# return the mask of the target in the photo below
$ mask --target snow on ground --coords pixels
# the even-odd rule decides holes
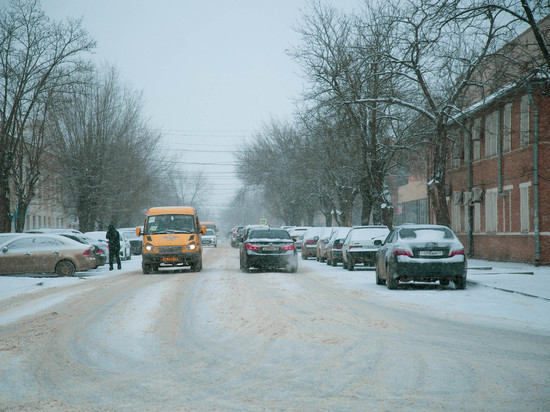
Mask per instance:
[[[385,286],[376,285],[374,270],[358,267],[352,272],[343,269],[341,265],[335,268],[312,260],[305,261],[300,259],[298,273],[291,276],[299,276],[301,272],[306,271],[330,280],[340,287],[351,289],[366,293],[374,293],[377,298],[397,300],[409,309],[426,310],[432,309],[452,319],[460,314],[474,321],[496,326],[506,323],[531,329],[540,333],[550,334],[550,321],[548,317],[550,310],[550,267],[536,267],[524,264],[493,262],[473,259],[469,261],[468,282],[466,290],[455,290],[452,284],[448,287],[441,287],[437,284],[401,284],[398,290],[389,291]],[[0,276],[0,299],[6,299],[22,294],[31,293],[44,288],[53,288],[141,270],[141,256],[133,256],[131,260],[122,262],[122,270],[108,271],[108,265],[86,272],[78,272],[74,278],[59,278],[55,276]],[[0,325],[15,321],[19,318],[29,314],[29,309],[36,313],[63,300],[63,296],[55,295],[47,300],[41,301],[31,309],[27,308],[8,310],[0,314]],[[216,253],[213,249],[204,253]],[[218,267],[209,270],[219,271]],[[284,282],[284,277],[278,280]]]

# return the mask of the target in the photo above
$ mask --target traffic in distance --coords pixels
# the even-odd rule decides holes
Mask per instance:
[[[314,259],[321,263],[351,271],[358,266],[375,270],[377,284],[395,290],[401,282],[438,282],[445,287],[452,282],[457,290],[466,288],[467,262],[463,245],[449,227],[427,224],[406,224],[392,228],[378,225],[346,227],[313,227],[303,226],[271,227],[263,222],[260,224],[236,226],[227,235],[231,246],[239,250],[238,259],[240,269],[245,272],[286,271],[290,273],[298,273],[298,260]],[[173,206],[169,207],[153,207],[148,210],[143,225],[135,228],[118,228],[120,243],[118,261],[131,259],[132,255],[140,257],[143,274],[153,274],[165,269],[198,272],[203,269],[203,248],[219,246],[219,229],[214,222],[200,222],[197,211],[193,207]],[[0,274],[54,274],[58,276],[74,276],[76,272],[92,270],[106,264],[112,265],[106,232],[99,231],[83,233],[73,229],[40,229],[21,233],[0,233]]]

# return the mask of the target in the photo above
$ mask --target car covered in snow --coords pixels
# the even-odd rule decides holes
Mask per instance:
[[[306,226],[293,226],[293,227],[286,229],[288,231],[292,238],[295,242],[297,248],[301,248],[301,244],[304,233],[310,228]]]
[[[358,226],[351,229],[347,235],[342,247],[343,268],[353,271],[356,264],[362,264],[367,267],[375,267],[376,253],[379,247],[375,242],[377,240],[383,240],[388,235],[389,231],[388,227],[379,225],[371,226]]]
[[[298,266],[297,253],[295,243],[288,232],[283,229],[271,229],[266,227],[251,229],[248,233],[240,248],[240,269],[246,272],[252,267],[260,269],[282,269],[293,273],[297,271]]]
[[[332,230],[331,228],[323,227],[311,227],[305,231],[302,237],[301,244],[301,257],[305,260],[310,257],[316,257],[317,244],[327,230]]]
[[[400,282],[438,282],[442,285],[448,285],[451,280],[457,289],[464,289],[466,285],[467,267],[467,261],[463,245],[456,236],[452,230],[445,226],[437,225],[417,225],[407,224],[394,228],[383,242],[377,241],[380,247],[377,252],[375,269],[376,275],[376,284],[381,285],[386,284],[388,289],[395,289]]]
[[[343,244],[347,235],[351,229],[351,227],[337,227],[333,232],[330,238],[326,247],[326,263],[334,267],[343,262],[342,255],[342,250]]]

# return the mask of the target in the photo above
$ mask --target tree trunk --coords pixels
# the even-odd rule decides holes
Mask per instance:
[[[448,156],[448,141],[445,127],[440,123],[437,128],[437,132],[436,141],[432,143],[433,151],[433,173],[432,180],[430,185],[431,189],[431,201],[436,223],[442,225],[449,227],[451,224],[449,211],[446,196],[446,172]]]

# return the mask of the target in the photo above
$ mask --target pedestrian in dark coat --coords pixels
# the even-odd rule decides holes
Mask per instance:
[[[113,225],[109,225],[107,230],[106,237],[108,241],[109,251],[109,270],[113,270],[113,265],[116,258],[117,267],[120,271],[121,267],[120,252],[120,235]]]

